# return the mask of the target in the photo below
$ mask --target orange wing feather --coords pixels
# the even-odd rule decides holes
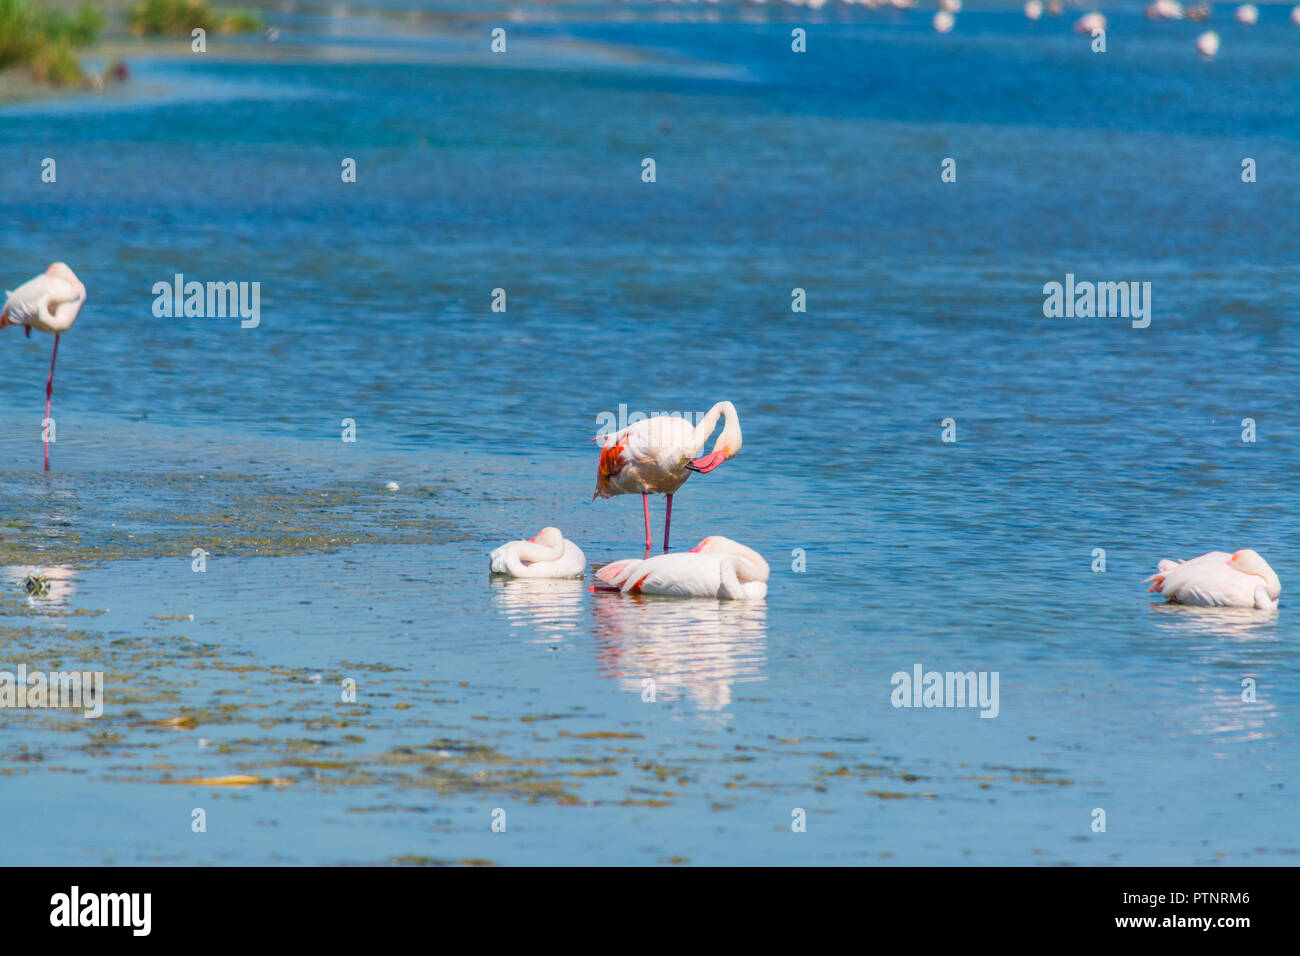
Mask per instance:
[[[600,497],[608,485],[610,476],[617,475],[625,465],[623,458],[624,444],[620,443],[602,449],[598,460],[597,483],[593,498]]]

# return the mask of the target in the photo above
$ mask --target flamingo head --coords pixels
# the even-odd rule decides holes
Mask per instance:
[[[1281,590],[1280,581],[1275,573],[1263,558],[1255,551],[1251,549],[1243,549],[1235,552],[1227,563],[1241,573],[1257,576],[1265,582],[1267,592],[1274,601],[1278,598]]]
[[[528,540],[531,543],[537,543],[549,548],[553,548],[563,543],[563,536],[561,531],[557,527],[549,526],[542,529],[539,533]]]
[[[62,279],[78,290],[78,298],[85,298],[85,287],[66,263],[60,262],[54,262],[48,266],[45,274],[53,278]]]
[[[725,416],[724,427],[714,444],[710,454],[687,462],[686,469],[701,473],[709,473],[724,462],[729,460],[739,453],[743,443],[743,437],[734,406],[729,402],[720,402]]]

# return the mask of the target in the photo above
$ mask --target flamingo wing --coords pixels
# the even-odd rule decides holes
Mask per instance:
[[[645,562],[643,567],[637,570],[637,576],[645,575],[635,584],[640,593],[680,597],[722,597],[722,564],[728,557],[721,555],[698,553],[660,555]]]
[[[632,569],[643,562],[636,559],[624,559],[607,564],[596,572],[597,577],[606,583],[620,588]]]
[[[1225,552],[1212,552],[1173,566],[1154,576],[1153,589],[1175,603],[1204,606],[1253,606],[1256,602],[1254,591],[1259,580],[1236,570],[1227,563],[1232,556]]]
[[[676,416],[655,416],[635,423],[622,430],[599,439],[603,442],[598,468],[597,485],[594,497],[607,497],[622,493],[673,493],[690,475],[685,466],[692,454],[698,450],[694,437],[694,429],[686,419]]]

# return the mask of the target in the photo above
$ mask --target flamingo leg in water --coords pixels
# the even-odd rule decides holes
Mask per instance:
[[[667,494],[667,503],[664,535],[663,537],[664,553],[667,553],[669,549],[669,535],[671,518],[672,502],[672,494]]]
[[[646,542],[645,549],[645,557],[649,557],[652,547],[649,519],[648,498],[648,494],[643,492],[643,508],[645,524]]]
[[[45,419],[43,423],[44,439],[45,471],[49,471],[49,444],[50,410],[53,387],[53,376],[60,338],[56,332],[49,374],[47,381]]]

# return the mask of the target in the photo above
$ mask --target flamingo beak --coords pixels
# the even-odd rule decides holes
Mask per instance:
[[[726,460],[726,454],[722,451],[717,451],[709,455],[688,462],[686,466],[688,470],[700,473],[707,473],[713,470],[720,465]]]

